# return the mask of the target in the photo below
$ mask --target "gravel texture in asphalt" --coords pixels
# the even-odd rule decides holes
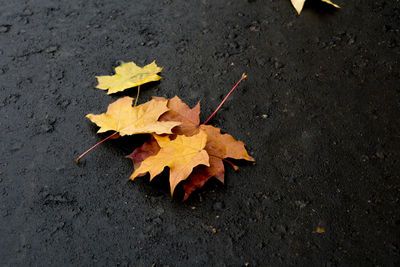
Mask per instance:
[[[3,1],[0,6],[0,124],[2,131],[0,142],[0,266],[243,266],[399,266],[400,114],[399,60],[400,30],[400,4],[398,0],[335,0],[342,8],[337,10],[317,1],[309,1],[299,17],[288,0],[155,0],[151,1],[123,0],[118,1],[74,0]],[[74,161],[78,155],[108,135],[96,135],[97,128],[84,117],[87,113],[102,113],[111,102],[124,95],[135,96],[136,89],[110,96],[94,87],[97,75],[111,75],[120,61],[134,61],[142,66],[156,60],[165,78],[142,88],[140,104],[155,96],[172,97],[176,95],[192,106],[201,101],[201,121],[206,120],[244,71],[249,77],[231,97],[210,123],[245,142],[249,152],[257,161],[256,165],[241,162],[237,173],[227,166],[225,185],[211,181],[184,203],[180,203],[181,191],[171,200],[166,172],[150,183],[147,178],[126,182],[133,169],[130,161],[124,157],[145,140],[145,136],[126,137],[105,142],[83,158],[78,166]]]

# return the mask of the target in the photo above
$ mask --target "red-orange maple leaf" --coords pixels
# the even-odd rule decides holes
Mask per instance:
[[[133,162],[134,166],[134,169],[137,169],[142,161],[149,157],[157,154],[160,149],[160,147],[157,142],[153,136],[152,135],[148,141],[147,141],[141,146],[135,149],[130,155],[126,156],[126,158],[130,158]]]
[[[201,125],[200,128],[206,131],[208,137],[205,149],[210,157],[210,167],[200,166],[194,169],[193,173],[189,177],[188,179],[184,181],[183,186],[185,193],[184,200],[186,200],[193,191],[203,186],[211,177],[215,177],[222,182],[224,182],[224,166],[223,161],[225,158],[242,159],[250,161],[255,161],[252,157],[248,155],[243,142],[235,140],[230,134],[221,134],[220,129],[209,125]],[[232,165],[236,170],[238,166]]]

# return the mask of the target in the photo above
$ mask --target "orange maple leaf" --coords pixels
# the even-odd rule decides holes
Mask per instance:
[[[118,132],[122,136],[143,133],[172,134],[172,128],[181,124],[180,122],[172,122],[174,121],[165,122],[157,121],[161,115],[169,110],[167,106],[167,100],[152,100],[136,107],[132,107],[133,98],[129,97],[123,97],[108,106],[107,112],[102,114],[88,114],[86,117],[99,126],[98,134],[100,133],[112,130]]]
[[[190,137],[182,135],[178,135],[175,140],[171,140],[169,136],[165,136],[153,135],[160,148],[157,154],[148,157],[140,163],[139,167],[133,172],[130,178],[132,180],[149,172],[151,181],[156,175],[162,172],[164,168],[168,166],[170,169],[170,185],[171,195],[172,195],[178,183],[187,178],[192,172],[193,168],[199,165],[204,165],[209,166],[209,157],[204,148],[207,142],[207,135],[205,131],[200,131],[199,133]]]

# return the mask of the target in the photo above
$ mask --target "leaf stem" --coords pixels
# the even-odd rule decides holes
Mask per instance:
[[[247,78],[247,75],[244,73],[243,73],[241,78],[236,84],[230,91],[223,100],[220,104],[212,114],[203,124],[204,125],[208,123],[214,116],[217,112],[222,106],[226,101],[228,98],[234,91],[237,87],[243,80]]]
[[[90,148],[78,157],[75,162],[78,164],[80,159],[84,156],[90,151],[105,141],[113,137],[117,134],[118,134],[118,132],[114,132],[113,134],[107,137],[96,144]]]
[[[220,159],[225,162],[231,165],[232,167],[235,171],[239,169],[238,166],[237,166],[230,161],[226,159],[222,158],[221,157],[210,154],[208,155],[219,159]]]
[[[231,165],[234,170],[236,171],[240,168],[234,164],[230,161],[225,159],[222,159],[223,161]]]
[[[137,94],[136,99],[134,105],[135,108],[136,106],[138,101],[140,90],[140,85],[139,85],[137,90]]]

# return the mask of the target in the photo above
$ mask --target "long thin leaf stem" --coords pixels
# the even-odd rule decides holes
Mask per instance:
[[[137,95],[135,100],[134,107],[136,107],[138,101],[140,90],[140,86],[139,84],[137,91]]]
[[[102,140],[90,148],[82,154],[76,159],[76,163],[78,164],[80,159],[84,156],[90,151],[105,141],[113,137],[117,134],[118,134],[118,132],[114,132],[114,133]]]
[[[230,91],[223,100],[220,104],[212,114],[203,124],[204,125],[208,123],[214,116],[226,101],[228,98],[234,91],[237,87],[243,80],[247,78],[247,75],[244,73],[243,73],[241,78],[236,84]]]

